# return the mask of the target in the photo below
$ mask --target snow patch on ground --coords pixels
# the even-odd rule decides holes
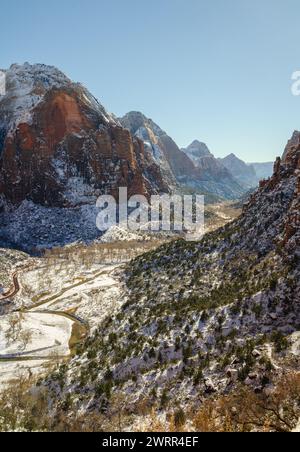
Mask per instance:
[[[119,225],[114,225],[116,226],[112,226],[101,238],[100,241],[103,243],[108,243],[122,241],[141,241],[150,240],[150,238],[145,234],[128,230],[125,226]]]
[[[35,204],[30,201],[24,201],[19,207],[11,211],[7,211],[0,213],[0,235],[2,239],[21,247],[30,252],[36,248],[42,249],[63,246],[67,244],[81,241],[90,242],[102,235],[96,226],[96,220],[99,210],[94,204],[90,205],[86,204],[75,208],[48,208]]]
[[[73,321],[66,318],[49,314],[31,313],[25,313],[21,315],[20,325],[23,331],[29,331],[33,334],[30,342],[24,347],[19,337],[11,343],[6,340],[6,335],[9,330],[9,326],[8,322],[10,315],[1,320],[0,343],[0,357],[19,356],[24,356],[29,354],[32,356],[45,356],[54,352],[61,356],[68,355],[69,351],[68,342],[71,335]]]
[[[87,324],[91,334],[106,316],[116,313],[126,299],[123,293],[122,285],[118,277],[118,270],[121,265],[104,265],[100,262],[95,262],[87,266],[77,264],[72,261],[68,262],[61,262],[57,260],[54,265],[45,266],[45,260],[41,258],[36,268],[25,271],[20,277],[21,292],[15,297],[14,301],[16,308],[21,307],[31,310],[20,313],[10,313],[0,317],[0,372],[0,386],[15,378],[20,374],[44,374],[46,364],[70,355],[69,343],[74,323],[72,319],[64,317],[64,313],[72,313]],[[11,329],[10,319],[19,318],[18,328],[20,332],[15,340],[9,340],[8,333]],[[26,344],[21,335],[25,332],[31,332],[31,338]],[[12,359],[9,363],[6,359]]]

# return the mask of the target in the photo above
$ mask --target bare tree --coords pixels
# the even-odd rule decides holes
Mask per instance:
[[[9,315],[8,323],[9,327],[5,334],[5,337],[9,344],[10,343],[14,341],[17,341],[21,332],[22,315],[14,314],[10,316]]]
[[[33,332],[30,330],[29,329],[21,331],[20,335],[19,336],[20,341],[21,339],[22,344],[22,348],[24,351],[27,347],[32,341],[33,336]]]

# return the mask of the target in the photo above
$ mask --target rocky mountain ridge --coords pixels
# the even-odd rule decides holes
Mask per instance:
[[[201,407],[211,398],[240,389],[252,402],[266,408],[260,415],[260,424],[244,411],[226,412],[237,431],[242,420],[245,429],[264,429],[267,422],[281,431],[288,431],[296,427],[300,413],[300,407],[292,401],[294,414],[291,418],[279,417],[268,407],[276,393],[277,381],[299,372],[300,322],[300,230],[299,204],[300,200],[300,144],[288,145],[282,159],[277,159],[272,177],[263,182],[245,206],[242,216],[219,230],[205,236],[201,242],[187,243],[181,240],[165,245],[132,261],[120,277],[126,281],[124,305],[118,314],[105,320],[93,337],[89,338],[69,365],[61,367],[43,383],[50,392],[58,410],[68,401],[68,411],[83,409],[88,413],[115,410],[114,401],[126,397],[126,412],[134,412],[141,403],[165,411],[168,407]]]
[[[129,112],[124,117],[119,119],[123,126],[130,130],[131,134],[140,138],[144,141],[145,146],[151,151],[153,156],[164,170],[169,180],[186,189],[212,195],[220,199],[236,199],[243,194],[245,190],[224,166],[219,163],[210,152],[206,145],[196,140],[186,149],[180,149],[171,137],[155,123],[140,112]]]
[[[119,120],[113,115],[108,113],[84,86],[73,82],[56,68],[40,64],[32,65],[26,63],[22,65],[13,65],[6,72],[6,94],[0,97],[0,235],[3,242],[28,251],[62,245],[80,240],[90,241],[100,236],[95,224],[97,215],[96,200],[100,194],[112,194],[117,198],[119,187],[127,186],[129,195],[138,193],[148,197],[152,194],[178,192],[184,193],[199,192],[205,195],[208,202],[236,198],[244,194],[245,190],[226,168],[219,163],[209,151],[205,144],[195,141],[187,151],[180,150],[174,141],[155,123],[138,112],[132,112]],[[198,152],[198,163],[188,157]],[[199,156],[199,148],[204,155]]]
[[[195,140],[186,148],[182,148],[182,151],[188,155],[190,159],[194,162],[195,166],[199,166],[197,164],[201,158],[207,156],[212,155],[206,144],[197,140]]]
[[[127,187],[129,196],[139,193],[148,197],[152,194],[168,193],[170,188],[161,171],[160,167],[145,149],[143,141],[131,135],[81,84],[74,83],[54,67],[37,64],[33,65],[26,63],[22,65],[13,65],[6,72],[6,94],[0,98],[0,235],[3,240],[29,251],[37,247],[52,247],[79,240],[92,240],[100,235],[96,225],[97,210],[95,204],[98,197],[102,194],[110,194],[118,198],[119,187]]]
[[[26,199],[38,204],[53,207],[77,206],[83,204],[95,202],[96,197],[103,193],[115,194],[119,186],[127,186],[130,193],[148,194],[152,192],[168,189],[161,176],[159,167],[146,154],[141,140],[135,139],[115,121],[82,85],[73,83],[57,70],[47,66],[26,64],[22,66],[14,65],[6,72],[7,93],[0,102],[1,134],[0,189],[6,200],[14,204],[19,204]]]

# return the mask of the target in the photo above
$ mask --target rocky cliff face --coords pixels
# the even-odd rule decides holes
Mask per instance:
[[[180,150],[172,138],[150,119],[146,118],[142,113],[136,112],[131,112],[120,119],[121,124],[128,129],[133,135],[142,139],[145,145],[150,151],[157,162],[164,170],[164,174],[169,182],[184,189],[188,189],[226,199],[235,199],[242,195],[245,191],[233,177],[230,173],[210,152],[205,144],[195,140],[187,149]]]
[[[240,182],[231,171],[229,167],[227,168],[220,159],[215,158],[208,148],[204,143],[195,140],[186,148],[182,150],[193,162],[198,172],[202,188],[207,192],[211,192],[221,197],[228,199],[236,199],[244,194],[247,188],[242,184]]]
[[[280,237],[279,243],[288,250],[290,254],[300,256],[300,132],[295,131],[291,139],[286,146],[282,159],[278,157],[274,165],[274,171],[271,178],[261,181],[261,188],[268,193],[278,190],[289,181],[294,184],[290,187],[293,188],[293,196],[290,203],[288,213],[284,221],[284,229]],[[253,203],[256,199],[255,194],[250,202]],[[282,197],[282,190],[280,193]]]
[[[119,119],[119,120],[123,127],[130,131],[133,136],[143,141],[146,150],[151,156],[161,169],[164,178],[174,189],[177,185],[176,177],[173,170],[173,160],[171,155],[169,159],[166,154],[166,150],[163,141],[165,134],[152,120],[147,118],[141,112],[131,112]],[[178,154],[175,143],[174,144],[175,155]],[[174,155],[174,161],[178,156]]]
[[[129,196],[135,194],[148,196],[153,193],[167,192],[171,189],[160,168],[150,152],[145,149],[144,142],[137,137],[133,137],[113,116],[107,113],[103,107],[82,85],[74,83],[55,68],[43,65],[32,65],[12,65],[6,72],[6,94],[0,98],[0,237],[4,242],[30,251],[38,247],[60,246],[78,240],[92,240],[100,235],[96,227],[96,217],[98,212],[95,205],[97,197],[102,194],[111,194],[117,198],[119,187],[127,187]]]
[[[193,163],[187,155],[179,149],[177,145],[172,138],[150,119],[139,112],[130,112],[120,119],[121,124],[131,132],[133,136],[135,136],[143,140],[146,148],[151,152],[153,157],[162,169],[164,175],[173,186],[179,188],[178,185],[187,178],[189,177],[196,181],[199,179],[199,174]]]
[[[7,93],[0,100],[0,191],[11,204],[19,204],[25,200],[30,200],[37,204],[53,207],[73,207],[83,204],[95,202],[96,197],[103,193],[116,194],[119,186],[127,186],[130,194],[143,194],[147,196],[152,192],[168,191],[169,187],[162,178],[159,168],[149,154],[145,152],[143,142],[137,138],[133,139],[129,132],[113,119],[83,86],[73,83],[58,70],[47,66],[26,64],[22,66],[13,65],[6,73]]]

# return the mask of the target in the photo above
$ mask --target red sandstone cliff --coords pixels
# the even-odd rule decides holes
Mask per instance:
[[[47,66],[26,64],[22,66],[13,65],[6,73],[7,83],[7,94],[0,98],[0,193],[11,203],[18,204],[27,198],[38,204],[49,206],[69,206],[93,202],[98,195],[104,193],[117,194],[119,186],[128,187],[129,194],[142,194],[147,196],[151,193],[170,190],[168,186],[163,180],[159,167],[145,150],[143,142],[137,138],[132,138],[131,133],[114,120],[83,86],[73,83],[59,71]]]

